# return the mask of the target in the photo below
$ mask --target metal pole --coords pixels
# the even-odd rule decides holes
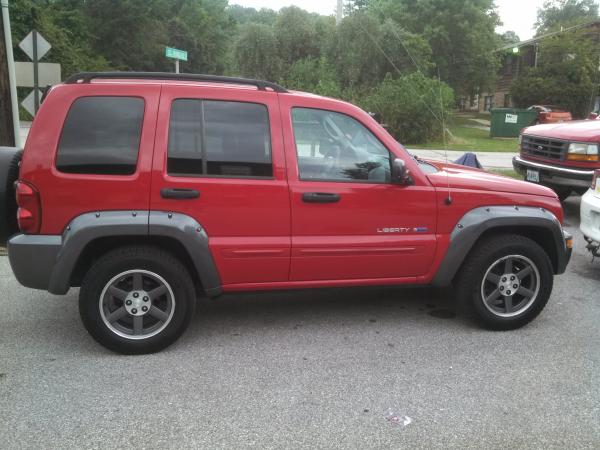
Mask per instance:
[[[8,0],[0,0],[2,13],[3,25],[5,38],[9,80],[11,96],[11,105],[13,121],[15,145],[17,147],[21,147],[20,133],[19,110],[17,95],[13,50],[11,31],[8,7]]]
[[[175,59],[175,73],[178,74],[179,74],[179,59]]]
[[[38,56],[37,35],[37,31],[32,29],[33,54],[33,58],[34,92],[34,115],[37,114],[39,107],[39,77]]]

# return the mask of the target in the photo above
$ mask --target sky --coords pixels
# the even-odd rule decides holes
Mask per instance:
[[[498,29],[498,32],[503,32],[509,30],[515,31],[519,37],[523,40],[531,38],[534,33],[533,28],[537,15],[537,9],[542,6],[544,0],[495,0],[498,7],[499,14],[504,25]],[[311,12],[316,12],[325,15],[329,15],[334,13],[337,0],[230,0],[229,4],[237,4],[245,6],[250,6],[258,9],[262,7],[278,10],[284,6],[295,5]]]

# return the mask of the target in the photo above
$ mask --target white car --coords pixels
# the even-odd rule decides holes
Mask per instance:
[[[594,256],[600,257],[600,169],[594,171],[594,175],[591,187],[582,197],[580,211],[581,219],[580,228],[588,244],[586,248],[591,251]]]

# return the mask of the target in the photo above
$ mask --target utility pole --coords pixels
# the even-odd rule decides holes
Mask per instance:
[[[19,132],[20,128],[18,103],[17,98],[12,41],[8,5],[8,0],[0,0],[3,27],[0,33],[0,145],[20,147],[20,137]]]
[[[337,0],[336,17],[336,23],[338,26],[341,22],[343,17],[343,0]]]

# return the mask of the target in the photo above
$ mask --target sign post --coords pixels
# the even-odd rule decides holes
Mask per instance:
[[[175,59],[175,73],[179,73],[179,62],[180,60],[184,61],[188,61],[187,52],[187,51],[169,47],[165,47],[165,56],[168,58]]]
[[[51,45],[47,42],[45,38],[34,29],[19,43],[19,46],[24,52],[33,62],[33,82],[34,86],[33,97],[34,95],[33,102],[34,116],[39,108],[40,103],[39,86],[39,60],[42,59],[51,48]]]

